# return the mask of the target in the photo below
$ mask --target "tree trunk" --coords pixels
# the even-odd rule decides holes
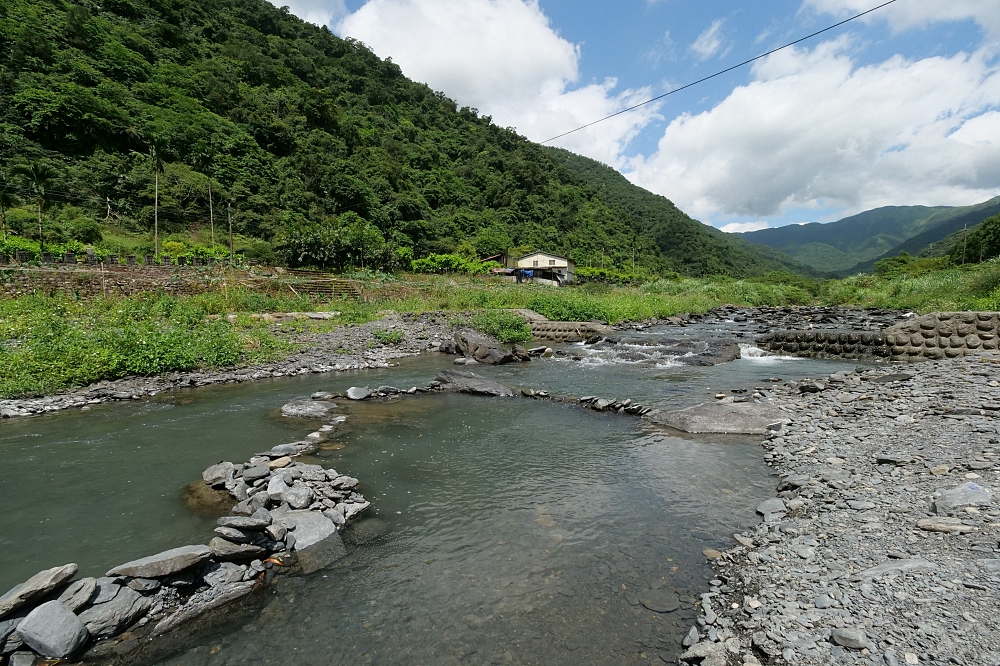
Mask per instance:
[[[209,177],[208,188],[210,215],[211,237],[211,245],[213,249],[215,245],[214,226],[214,214],[212,197],[211,182]]]
[[[44,239],[43,235],[42,212],[42,202],[40,198],[37,205],[38,215],[39,236],[40,244],[40,253],[44,252]]]
[[[154,257],[158,257],[158,172],[154,163]]]

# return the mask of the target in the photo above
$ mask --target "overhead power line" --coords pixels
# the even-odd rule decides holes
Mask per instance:
[[[653,98],[629,107],[546,140],[539,143],[545,144],[636,109],[729,72],[824,33],[876,11],[896,2],[898,0],[889,0],[882,4],[806,36],[722,70]]]

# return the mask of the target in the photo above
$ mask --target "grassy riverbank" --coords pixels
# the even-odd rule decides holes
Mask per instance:
[[[303,297],[274,297],[239,289],[178,298],[152,294],[123,298],[99,298],[85,301],[66,296],[27,296],[0,301],[0,397],[42,395],[104,379],[240,365],[276,358],[294,351],[295,345],[268,325],[248,316],[208,318],[214,314],[323,310],[340,313],[327,321],[299,321],[283,325],[285,330],[321,329],[376,320],[389,310],[401,313],[529,308],[553,320],[601,320],[614,324],[709,310],[717,306],[850,305],[919,311],[979,309],[1000,310],[1000,263],[987,263],[976,266],[935,270],[917,264],[879,275],[862,275],[823,283],[790,276],[773,276],[751,280],[692,278],[654,281],[634,288],[591,283],[567,289],[512,284],[485,279],[445,276],[363,276],[364,298],[322,302]],[[497,314],[472,318],[475,326],[506,341],[524,340],[525,330],[509,319]]]

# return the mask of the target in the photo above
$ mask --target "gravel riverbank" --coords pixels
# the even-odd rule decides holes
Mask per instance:
[[[315,333],[286,330],[276,324],[274,330],[280,336],[298,346],[298,350],[282,360],[236,368],[171,373],[152,377],[135,377],[102,381],[83,388],[44,397],[0,400],[0,418],[41,414],[72,408],[86,408],[90,405],[111,401],[139,399],[173,389],[250,381],[267,378],[326,372],[346,371],[390,367],[393,360],[427,351],[435,341],[451,340],[462,313],[427,313],[419,315],[389,315],[380,320],[358,325],[346,325],[330,332]],[[373,334],[380,331],[400,331],[403,339],[397,344],[387,344],[378,340]]]
[[[717,578],[701,602],[703,613],[687,638],[681,663],[721,666],[736,664],[829,664],[998,666],[1000,657],[1000,512],[994,495],[1000,475],[1000,355],[976,355],[960,359],[880,368],[757,390],[784,411],[790,422],[769,431],[762,446],[776,477],[778,495],[757,507],[764,521],[754,529],[734,536],[739,545],[722,553],[705,553],[716,560]]]

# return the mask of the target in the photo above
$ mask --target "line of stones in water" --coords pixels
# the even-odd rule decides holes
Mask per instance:
[[[40,659],[65,659],[82,654],[88,660],[125,654],[179,626],[248,595],[271,582],[277,574],[312,573],[347,554],[338,532],[371,505],[357,490],[358,480],[318,465],[304,463],[295,459],[314,451],[347,417],[339,416],[298,442],[278,445],[239,464],[221,462],[206,469],[201,479],[206,485],[227,493],[237,502],[230,515],[219,518],[215,536],[208,545],[186,545],[111,568],[104,577],[73,580],[79,568],[73,563],[42,571],[0,597],[0,659],[12,666],[30,666]],[[322,399],[328,394],[320,394],[309,415],[326,414],[333,406]],[[296,415],[295,405],[286,405],[282,413]]]

